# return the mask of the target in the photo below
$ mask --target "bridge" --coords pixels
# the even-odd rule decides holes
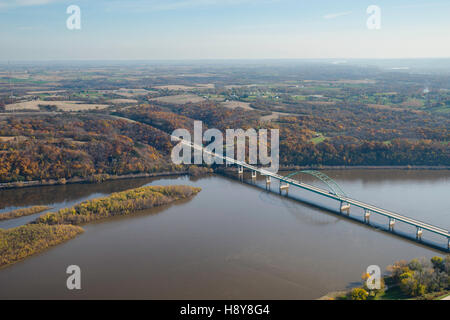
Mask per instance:
[[[291,177],[300,172],[296,172],[287,176],[283,176],[229,157],[217,154],[210,151],[189,141],[184,140],[174,136],[172,136],[174,140],[178,140],[183,144],[207,154],[214,158],[222,159],[226,163],[238,166],[238,173],[242,174],[245,168],[252,172],[252,178],[256,178],[258,173],[266,178],[266,184],[270,184],[272,178],[280,181],[280,193],[283,191],[288,192],[290,186],[297,187],[340,202],[340,212],[349,215],[351,206],[355,206],[364,210],[364,221],[368,223],[372,213],[380,215],[389,218],[389,230],[394,230],[394,226],[396,222],[402,222],[416,228],[416,239],[422,241],[423,229],[435,234],[444,237],[447,241],[447,251],[450,251],[450,231],[397,213],[377,207],[349,197],[341,189],[334,181],[324,174],[318,172],[306,171],[301,172],[311,174],[323,181],[330,187],[331,191],[327,190],[292,179]]]

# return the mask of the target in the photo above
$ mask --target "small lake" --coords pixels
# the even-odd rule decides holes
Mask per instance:
[[[178,202],[167,207],[143,211],[131,216],[114,218],[84,226],[85,233],[65,243],[0,270],[0,299],[210,299],[315,299],[329,292],[343,289],[359,284],[361,275],[369,265],[378,265],[383,269],[397,260],[440,255],[444,253],[348,219],[332,212],[340,206],[336,202],[322,199],[308,191],[290,190],[289,195],[309,202],[304,203],[265,191],[265,180],[259,178],[254,186],[246,175],[247,185],[229,177],[212,175],[196,179],[185,176],[112,181],[101,184],[79,184],[4,190],[0,191],[0,212],[33,205],[49,205],[55,209],[71,206],[82,201],[145,185],[163,185],[184,184],[201,187],[202,191],[194,198]],[[329,170],[324,172],[337,181],[349,196],[445,228],[450,228],[450,171],[435,170]],[[82,274],[82,291],[69,291],[66,287],[66,267],[74,264],[80,266]],[[0,222],[0,228],[10,228],[32,221],[37,215]],[[321,182],[312,177],[302,176],[303,181],[324,187]],[[398,232],[414,234],[414,229],[398,225]],[[373,224],[387,225],[387,219],[373,217]],[[351,216],[362,217],[360,210],[352,208]],[[272,190],[278,190],[278,183],[272,182]],[[330,210],[325,210],[314,205],[319,203]],[[432,239],[445,245],[445,239]]]

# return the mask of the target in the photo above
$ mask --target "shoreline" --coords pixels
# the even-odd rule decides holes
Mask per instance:
[[[315,300],[336,300],[348,294],[351,290],[343,290],[339,291],[332,291],[318,298],[314,299]]]
[[[23,188],[41,186],[47,186],[83,183],[102,183],[108,181],[141,178],[188,175],[190,174],[189,170],[183,171],[167,171],[151,173],[141,173],[122,175],[115,175],[101,174],[84,178],[76,177],[69,179],[60,179],[58,180],[52,179],[40,181],[39,180],[7,182],[0,183],[0,190]],[[308,170],[433,170],[437,171],[444,170],[450,170],[450,166],[411,166],[408,165],[404,166],[280,166],[279,171]],[[221,170],[229,171],[233,169],[225,168],[220,169]]]
[[[13,189],[30,187],[43,186],[63,185],[70,184],[78,184],[88,183],[92,184],[94,183],[99,184],[108,181],[128,179],[143,178],[159,177],[166,176],[172,176],[185,175],[190,173],[187,171],[165,171],[163,172],[148,173],[144,173],[121,175],[106,175],[99,181],[95,181],[92,176],[87,178],[81,178],[77,177],[66,180],[48,180],[40,181],[36,180],[28,181],[20,181],[12,182],[0,183],[0,190]]]
[[[382,166],[372,166],[368,165],[354,166],[337,166],[315,165],[309,166],[280,166],[279,172],[280,171],[303,170],[307,169],[314,170],[450,170],[450,166],[418,166],[410,165],[392,166],[388,165]]]

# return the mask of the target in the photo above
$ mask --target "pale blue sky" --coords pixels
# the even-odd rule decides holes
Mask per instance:
[[[359,58],[391,58],[450,57],[450,1],[446,0],[339,0],[145,0],[0,0],[0,60],[106,60],[199,59],[336,58],[340,59]],[[81,8],[81,30],[67,30],[66,25],[66,8],[73,3]],[[381,30],[367,30],[366,23],[368,16],[365,9],[373,3],[381,8]]]

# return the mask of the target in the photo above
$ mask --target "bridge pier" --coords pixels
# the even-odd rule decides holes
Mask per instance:
[[[370,223],[370,218],[371,212],[369,210],[365,209],[364,210],[364,222],[366,223]]]
[[[271,181],[271,177],[270,176],[266,176],[266,189],[269,190],[270,190]]]
[[[423,232],[422,228],[418,227],[417,228],[416,235],[416,239],[420,241],[422,240],[422,236]]]
[[[348,216],[350,213],[350,205],[347,203],[341,201],[340,212],[341,213],[342,213],[346,212]]]
[[[288,195],[289,188],[289,184],[285,183],[283,184],[280,180],[280,184],[279,188],[280,194],[281,194],[283,190],[286,190],[286,195]]]
[[[389,219],[389,231],[394,231],[394,226],[396,221],[394,220],[396,219],[390,218]]]
[[[252,171],[252,179],[256,179],[257,175],[257,172],[256,171]]]
[[[244,168],[243,170],[243,166],[238,166],[238,174],[243,174]]]

